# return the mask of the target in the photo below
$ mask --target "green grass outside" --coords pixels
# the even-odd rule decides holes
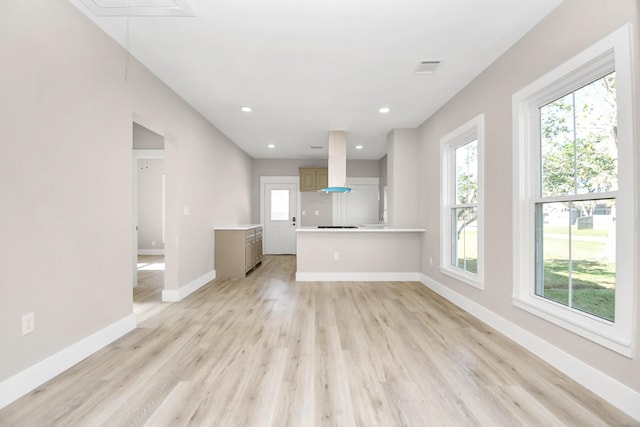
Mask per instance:
[[[572,307],[609,320],[614,320],[615,306],[615,265],[593,261],[573,261],[573,272]],[[568,287],[568,260],[545,260],[544,277],[544,297],[563,304],[568,305],[569,292]]]
[[[572,248],[573,266],[572,277],[573,281],[572,298],[572,307],[609,320],[614,320],[615,308],[615,263],[611,263],[598,259],[605,248],[609,231],[600,229],[587,229],[579,230],[574,226],[571,231],[573,236],[578,237],[585,236],[593,239],[585,240],[574,239]],[[568,306],[569,293],[568,289],[569,275],[568,259],[569,255],[568,227],[545,225],[544,230],[546,235],[553,235],[544,238],[544,297]],[[461,232],[458,244],[458,260],[460,268],[473,273],[477,272],[477,229],[474,223]],[[463,243],[467,243],[462,252]]]
[[[605,229],[579,229],[575,226],[571,226],[571,231],[572,235],[577,236],[585,236],[604,237],[608,236],[609,231]],[[546,233],[557,234],[568,234],[568,226],[563,226],[551,225],[545,224],[544,227]]]
[[[471,273],[477,273],[477,260],[478,256],[477,251],[477,226],[475,221],[463,229],[460,233],[458,241],[458,267]]]
[[[572,243],[572,307],[609,320],[614,320],[615,308],[615,264],[598,258],[606,247],[607,235],[607,230],[575,230],[571,231],[574,236],[602,237],[601,239],[582,241],[576,238]],[[569,306],[569,292],[568,231],[566,227],[553,228],[545,225],[545,233],[553,234],[544,239],[544,293],[544,297]],[[557,236],[564,234],[568,237]]]

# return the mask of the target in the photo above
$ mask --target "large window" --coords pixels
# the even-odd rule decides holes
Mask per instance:
[[[616,259],[615,240],[616,201],[618,186],[617,160],[618,156],[616,94],[615,72],[612,72],[554,101],[539,107],[541,160],[539,171],[541,182],[541,195],[535,205],[536,215],[536,295],[611,321],[615,320]]]
[[[634,161],[629,30],[625,27],[514,95],[515,180],[514,191],[514,304],[626,355],[630,355],[633,317],[635,244]]]
[[[483,288],[482,236],[483,232],[482,188],[483,130],[484,117],[480,115],[441,139],[442,167],[442,210],[441,269],[445,274],[451,275],[475,287]]]

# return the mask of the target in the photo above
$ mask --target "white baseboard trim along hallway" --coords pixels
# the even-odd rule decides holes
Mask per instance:
[[[216,274],[215,270],[211,270],[213,271],[208,272],[189,283],[183,286],[178,289],[162,290],[162,302],[176,302],[180,301],[200,288],[216,278]]]
[[[425,275],[421,274],[420,282],[430,289],[506,336],[597,395],[639,421],[640,421],[640,393],[556,347],[546,341],[504,318]]]
[[[136,328],[137,323],[135,314],[130,314],[95,333],[39,362],[32,366],[0,383],[0,409],[4,408],[19,398],[85,359]]]

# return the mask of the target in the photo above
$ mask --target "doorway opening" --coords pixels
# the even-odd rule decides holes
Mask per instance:
[[[133,127],[133,226],[133,278],[132,282],[133,292],[133,310],[140,322],[149,317],[159,309],[162,301],[162,291],[164,287],[164,278],[165,264],[164,255],[165,233],[165,199],[166,179],[164,153],[164,137],[134,122]]]

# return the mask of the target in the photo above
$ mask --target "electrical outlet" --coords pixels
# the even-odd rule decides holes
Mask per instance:
[[[22,317],[22,334],[25,335],[32,333],[35,329],[35,324],[34,313],[32,312],[30,313],[24,314]]]
[[[152,246],[156,246],[156,241],[152,241],[151,244]]]
[[[340,256],[339,252],[334,252],[334,260],[337,261],[338,261]]]
[[[318,216],[319,216],[319,210],[315,210],[315,215]]]
[[[187,206],[185,206],[183,210],[184,214],[184,216],[189,216],[190,214],[190,208]]]
[[[432,266],[433,266],[433,258],[431,257],[429,257],[429,265]]]

